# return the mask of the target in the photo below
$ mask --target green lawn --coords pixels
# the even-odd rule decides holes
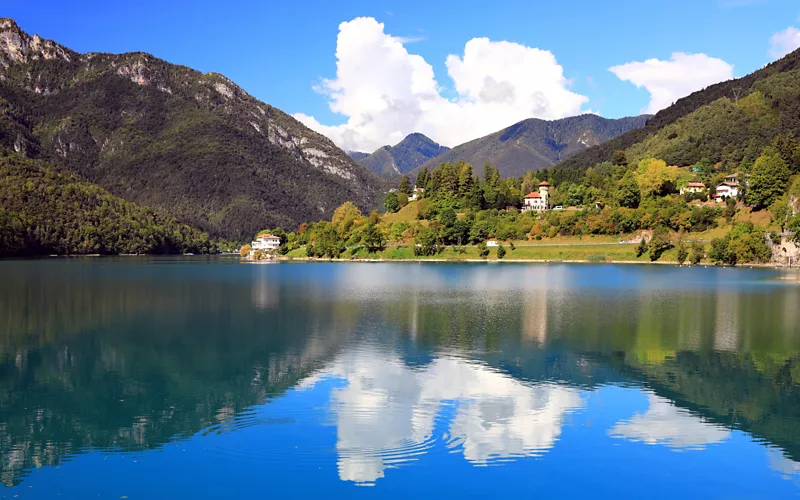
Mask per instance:
[[[517,246],[515,251],[505,244],[506,254],[504,260],[559,261],[579,261],[602,262],[621,261],[650,262],[648,254],[636,258],[636,245],[625,244],[603,245],[543,245]],[[463,254],[456,253],[452,247],[448,247],[438,255],[426,257],[414,256],[414,246],[402,246],[400,247],[388,247],[381,252],[369,253],[364,248],[358,247],[346,250],[341,256],[341,260],[362,259],[417,260],[439,260],[443,259],[456,261],[465,260],[480,260],[476,246],[469,246]],[[659,262],[676,262],[677,250],[673,248],[663,254]],[[305,249],[301,248],[287,254],[291,258],[305,258]],[[497,260],[497,248],[490,248],[490,256],[485,260]]]

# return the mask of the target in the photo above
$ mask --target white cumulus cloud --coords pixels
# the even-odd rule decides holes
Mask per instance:
[[[421,56],[409,53],[405,46],[408,40],[385,33],[383,24],[371,17],[361,17],[340,24],[336,50],[337,70],[335,79],[324,79],[316,90],[328,97],[331,111],[347,117],[346,123],[335,126],[324,125],[314,117],[301,113],[293,115],[301,122],[327,136],[344,149],[370,152],[386,144],[395,144],[411,132],[420,132],[445,145],[452,146],[480,137],[527,118],[557,119],[581,113],[589,98],[569,90],[570,83],[552,52],[509,42],[478,38],[471,39],[465,45],[463,55],[449,55],[444,62],[454,87],[446,90],[435,78],[433,67]]]
[[[608,70],[622,80],[630,82],[640,88],[644,87],[650,94],[650,102],[644,110],[645,113],[654,113],[669,106],[677,100],[712,84],[733,78],[733,66],[720,59],[700,53],[696,54],[673,53],[669,60],[649,59],[642,62],[632,62],[612,67]]]
[[[778,59],[792,52],[800,47],[800,29],[793,27],[789,27],[784,30],[774,34],[770,39],[770,44],[769,55],[774,59]]]

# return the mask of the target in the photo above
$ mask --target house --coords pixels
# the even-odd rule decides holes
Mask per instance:
[[[704,183],[695,181],[690,181],[686,185],[679,190],[681,195],[688,193],[700,193],[706,190],[706,187]]]
[[[280,245],[280,237],[270,234],[262,234],[257,237],[251,244],[251,251],[260,250],[266,252],[272,252],[276,250]]]
[[[422,197],[424,193],[424,188],[420,188],[415,185],[412,194],[408,199],[410,201],[415,201]]]
[[[488,240],[486,243],[487,247],[497,247],[499,246],[499,242],[495,240]]]
[[[739,188],[738,183],[735,183],[726,181],[720,184],[716,188],[716,201],[720,202],[724,202],[726,198],[736,198],[739,192]]]
[[[538,192],[532,192],[524,196],[522,210],[523,212],[532,211],[540,212],[549,209],[549,189],[550,185],[545,181],[540,183]]]
[[[724,182],[727,183],[738,186],[739,184],[739,177],[737,173],[727,175]]]

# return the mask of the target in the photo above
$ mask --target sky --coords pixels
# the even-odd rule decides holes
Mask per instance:
[[[610,118],[657,112],[683,96],[717,82],[746,75],[800,46],[800,3],[796,0],[571,0],[419,1],[337,0],[223,2],[206,0],[114,2],[102,1],[0,0],[0,16],[12,17],[26,32],[51,39],[80,52],[147,52],[173,63],[223,74],[257,98],[287,112],[347,150],[372,151],[385,144],[395,144],[409,133],[420,132],[449,147],[489,134],[526,118],[557,119],[589,112]]]

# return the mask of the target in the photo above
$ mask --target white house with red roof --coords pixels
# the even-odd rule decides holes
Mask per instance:
[[[263,234],[258,236],[251,244],[252,251],[259,250],[267,252],[272,252],[276,250],[280,245],[280,237],[270,234]]]
[[[530,211],[534,211],[541,212],[549,209],[549,190],[550,184],[544,181],[539,184],[538,192],[532,192],[524,196],[522,210],[523,212]]]

